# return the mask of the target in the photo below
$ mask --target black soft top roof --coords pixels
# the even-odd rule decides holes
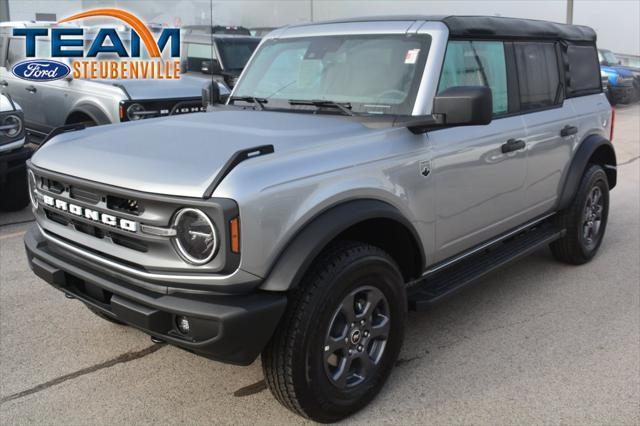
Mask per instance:
[[[450,16],[406,15],[404,16],[386,16],[355,18],[329,21],[325,23],[369,22],[382,21],[437,21],[442,22],[448,27],[451,37],[496,38],[519,38],[564,40],[582,42],[596,42],[596,33],[591,27],[577,25],[570,25],[540,20],[487,16]]]
[[[482,16],[450,16],[442,19],[449,29],[451,35],[457,37],[471,37],[512,38],[560,39],[573,41],[596,42],[596,33],[592,28],[585,26],[564,24],[546,21],[526,19]]]

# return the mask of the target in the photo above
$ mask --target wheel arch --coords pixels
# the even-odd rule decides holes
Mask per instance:
[[[603,167],[608,179],[609,189],[613,189],[616,185],[617,181],[617,165],[615,151],[611,142],[601,135],[591,135],[584,139],[573,158],[568,171],[560,197],[558,209],[562,210],[568,207],[573,200],[577,191],[583,174],[589,164],[597,164]]]
[[[65,125],[79,123],[78,118],[85,116],[99,125],[107,124],[111,124],[111,121],[106,113],[99,107],[95,105],[86,103],[77,105],[71,110],[65,119]]]
[[[267,291],[286,291],[296,287],[317,256],[331,243],[338,240],[354,240],[375,245],[388,252],[398,265],[405,280],[417,277],[422,272],[425,262],[425,254],[418,234],[411,222],[395,207],[383,201],[372,199],[362,199],[344,202],[327,209],[311,220],[290,240],[275,262],[260,288]]]

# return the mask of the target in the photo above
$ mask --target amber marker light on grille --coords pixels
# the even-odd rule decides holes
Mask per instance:
[[[123,120],[125,116],[124,106],[125,105],[121,104],[119,106],[119,117],[121,121]]]
[[[235,253],[239,253],[240,246],[239,235],[239,218],[235,218],[230,221],[230,244],[231,252]]]

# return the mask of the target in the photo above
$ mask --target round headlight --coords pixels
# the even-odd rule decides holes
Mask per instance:
[[[29,195],[32,205],[36,210],[38,207],[38,200],[36,192],[37,185],[36,182],[36,178],[34,174],[31,170],[28,170],[28,175],[27,180],[28,178]]]
[[[215,227],[207,215],[198,209],[186,208],[179,211],[174,220],[174,226],[176,233],[174,240],[180,255],[188,262],[195,265],[201,265],[210,261],[215,254],[218,243]]]
[[[127,115],[128,119],[132,121],[139,120],[143,118],[143,114],[139,114],[145,111],[144,107],[140,104],[136,103],[134,103],[127,108]]]
[[[2,121],[1,125],[3,129],[2,132],[8,137],[12,138],[18,135],[22,132],[23,124],[22,119],[18,116],[13,114],[5,117]]]

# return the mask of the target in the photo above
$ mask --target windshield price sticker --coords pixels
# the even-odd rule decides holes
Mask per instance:
[[[421,49],[410,49],[412,50],[408,50],[405,56],[405,64],[415,64],[417,60],[420,50]]]

